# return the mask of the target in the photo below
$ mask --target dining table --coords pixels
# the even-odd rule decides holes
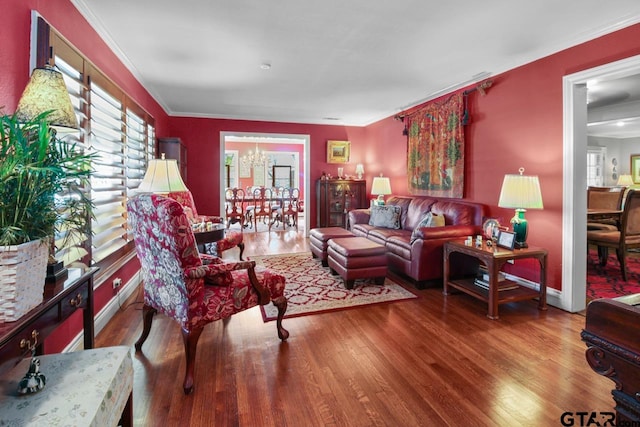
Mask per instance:
[[[611,220],[615,221],[619,223],[623,212],[623,210],[609,209],[601,209],[598,208],[594,209],[587,209],[587,221],[592,222],[607,220]]]

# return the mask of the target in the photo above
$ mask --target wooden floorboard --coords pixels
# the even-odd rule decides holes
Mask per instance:
[[[559,425],[563,411],[611,411],[613,404],[611,393],[614,383],[592,372],[584,357],[585,346],[579,338],[586,318],[551,307],[546,311],[538,311],[536,301],[500,305],[500,319],[495,321],[486,318],[487,305],[464,294],[442,295],[442,287],[417,291],[405,282],[418,295],[417,299],[294,318],[283,321],[291,335],[287,342],[279,342],[274,322],[264,323],[257,307],[205,327],[198,346],[194,393],[185,397],[181,389],[185,366],[181,332],[176,323],[160,315],[155,316],[150,336],[134,359],[134,418],[136,426],[441,426],[478,426]],[[141,294],[137,293],[96,337],[96,346],[133,345],[142,329]],[[270,233],[245,232],[245,256],[309,251],[302,230]],[[237,252],[231,249],[224,257],[237,257]]]

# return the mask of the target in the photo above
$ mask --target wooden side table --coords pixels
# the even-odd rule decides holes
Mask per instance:
[[[198,249],[202,253],[206,253],[206,244],[214,243],[224,238],[224,234],[225,226],[222,224],[213,224],[213,228],[209,230],[203,231],[194,231],[194,235]]]
[[[474,244],[467,246],[463,240],[453,240],[444,243],[444,273],[443,292],[445,296],[450,294],[450,286],[488,303],[488,312],[487,316],[491,319],[498,319],[498,304],[539,298],[538,308],[546,311],[546,273],[547,249],[533,247],[511,250],[486,245],[485,240],[479,248]],[[507,280],[503,282],[498,279],[501,268],[510,260],[522,259],[533,258],[538,260],[540,265],[540,276],[539,291],[527,287],[521,286],[515,282]],[[485,265],[489,276],[488,284],[489,290],[475,284],[475,277],[451,277],[450,271],[457,271],[456,267],[452,268],[450,260],[452,253],[460,253],[473,258]],[[507,288],[502,291],[499,287]]]

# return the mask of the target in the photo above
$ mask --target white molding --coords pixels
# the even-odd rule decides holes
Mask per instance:
[[[117,296],[111,299],[106,305],[94,318],[94,333],[96,337],[101,330],[102,330],[121,308],[121,304],[129,298],[133,293],[137,291],[141,282],[140,272],[138,271],[121,289]],[[82,349],[84,332],[80,331],[63,350],[63,352],[68,352]]]
[[[586,125],[587,121],[586,94],[586,83],[593,79],[615,79],[640,74],[640,55],[638,55],[569,75],[563,77],[563,201],[562,228],[563,232],[562,255],[562,290],[559,301],[559,308],[572,312],[582,311],[586,305],[586,253],[587,249],[586,238]]]

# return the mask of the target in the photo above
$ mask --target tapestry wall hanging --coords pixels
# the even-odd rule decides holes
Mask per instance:
[[[463,93],[453,94],[447,101],[432,103],[406,116],[408,133],[408,189],[411,194],[455,198],[463,198],[464,172],[464,128],[461,122],[464,106]]]

